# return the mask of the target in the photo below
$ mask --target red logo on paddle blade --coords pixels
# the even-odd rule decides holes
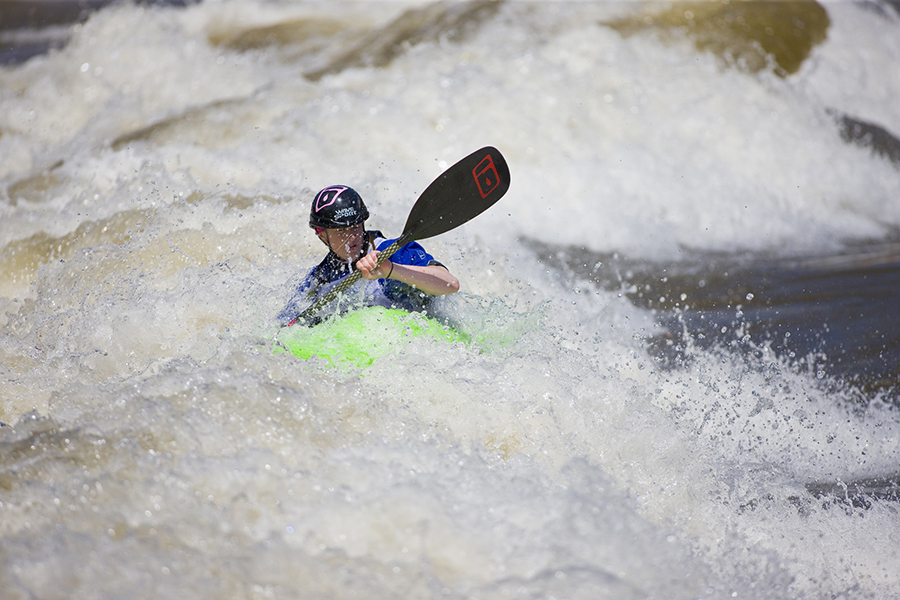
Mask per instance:
[[[473,176],[476,182],[482,198],[485,198],[496,189],[500,182],[498,173],[491,156],[487,155],[473,170]]]

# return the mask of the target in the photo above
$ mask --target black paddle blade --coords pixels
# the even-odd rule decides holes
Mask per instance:
[[[424,239],[444,233],[476,217],[498,201],[508,190],[510,183],[509,167],[497,148],[485,147],[464,158],[449,168],[427,187],[411,210],[401,237],[407,241]]]

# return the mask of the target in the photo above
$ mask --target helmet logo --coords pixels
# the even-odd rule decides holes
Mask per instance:
[[[342,193],[349,188],[342,186],[336,186],[323,189],[317,196],[315,199],[314,208],[315,212],[319,212],[323,208],[335,203],[337,199]]]
[[[482,198],[485,198],[498,187],[500,180],[496,167],[489,153],[474,169],[472,173]]]
[[[343,219],[349,217],[356,217],[357,211],[355,207],[348,207],[339,210],[334,213],[333,218],[337,220]]]

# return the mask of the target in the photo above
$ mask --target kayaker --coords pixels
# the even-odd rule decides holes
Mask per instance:
[[[309,225],[329,250],[322,262],[308,272],[287,305],[276,317],[280,325],[293,325],[302,311],[355,268],[368,283],[364,283],[363,302],[367,305],[378,305],[418,310],[425,308],[434,296],[456,293],[459,288],[459,281],[417,242],[411,242],[403,246],[380,265],[377,264],[378,254],[394,242],[376,230],[366,230],[364,222],[370,215],[360,195],[348,186],[336,185],[324,188],[314,197],[310,211]]]

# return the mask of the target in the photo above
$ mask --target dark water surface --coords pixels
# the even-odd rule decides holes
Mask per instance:
[[[18,65],[31,58],[65,46],[69,37],[68,25],[84,22],[94,12],[114,3],[115,0],[1,0],[0,5],[0,65]],[[196,3],[195,0],[132,0],[135,5],[184,6]]]
[[[828,256],[782,258],[747,254],[685,254],[669,264],[634,261],[622,256],[594,253],[584,248],[557,247],[532,241],[543,262],[565,268],[575,277],[586,278],[606,290],[622,290],[635,305],[656,311],[658,322],[668,330],[665,334],[648,339],[648,351],[663,365],[675,368],[690,360],[691,348],[727,347],[741,349],[751,356],[764,347],[835,386],[851,386],[859,391],[859,402],[865,404],[874,397],[900,408],[900,319],[896,318],[900,301],[900,243],[892,239],[848,248],[844,253]]]

